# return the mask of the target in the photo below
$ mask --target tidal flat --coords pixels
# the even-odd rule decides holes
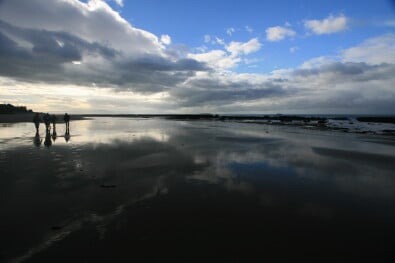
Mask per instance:
[[[136,118],[94,117],[90,119],[72,121],[69,134],[65,134],[65,126],[58,122],[55,134],[46,135],[42,123],[37,137],[32,123],[0,123],[0,262],[177,262],[252,262],[279,262],[301,260],[320,262],[394,262],[395,256],[395,136],[347,133],[330,130],[312,130],[299,127],[211,120],[173,120],[158,118]]]

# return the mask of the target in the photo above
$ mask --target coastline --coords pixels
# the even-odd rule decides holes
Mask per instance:
[[[33,122],[33,117],[37,113],[34,112],[30,113],[24,113],[4,114],[0,114],[0,123],[12,123],[29,122]],[[72,115],[72,117],[70,121],[77,120],[81,120],[86,119],[83,115]],[[56,118],[56,123],[63,123],[63,114],[55,114]],[[39,112],[41,119],[44,113],[40,113]]]
[[[350,133],[375,134],[395,136],[395,117],[391,116],[335,116],[331,117],[302,115],[242,115],[227,115],[205,114],[71,114],[71,121],[105,117],[116,118],[139,118],[143,119],[158,118],[172,120],[199,121],[224,121],[272,125],[293,126],[310,129],[325,130],[329,130]],[[9,123],[32,122],[35,112],[30,113],[0,114],[0,123]],[[63,123],[63,114],[55,114],[57,123]],[[44,113],[40,113],[41,118]]]

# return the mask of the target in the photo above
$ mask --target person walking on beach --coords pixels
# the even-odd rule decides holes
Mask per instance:
[[[57,119],[56,114],[55,116],[54,114],[50,116],[50,120],[53,126],[54,129],[56,127],[56,123]]]
[[[70,117],[67,112],[66,114],[65,112],[64,119],[66,126],[66,134],[69,133],[69,127],[70,129],[69,125]]]
[[[40,119],[40,117],[38,113],[36,113],[33,119],[34,125],[35,123],[36,133],[40,132],[39,131]]]
[[[46,113],[43,118],[46,128],[46,133],[49,133],[50,129],[50,117],[49,113]]]

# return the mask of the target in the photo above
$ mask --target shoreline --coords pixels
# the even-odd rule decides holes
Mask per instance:
[[[33,123],[33,117],[37,113],[34,112],[30,113],[24,113],[4,114],[0,114],[0,123],[21,123],[26,122]],[[56,123],[64,123],[63,116],[65,115],[61,114],[54,114],[56,117]],[[80,115],[72,115],[72,117],[69,121],[88,119]],[[45,113],[40,113],[41,123],[43,123],[42,118],[43,114]]]
[[[324,122],[330,120],[350,120],[354,119],[361,122],[384,123],[390,123],[395,124],[395,116],[369,116],[361,115],[357,117],[347,117],[347,115],[341,116],[328,117],[311,115],[264,115],[260,116],[252,115],[230,115],[208,114],[69,114],[72,116],[72,120],[80,120],[95,117],[109,117],[132,118],[163,118],[177,120],[177,119],[184,120],[249,120],[251,121],[256,120],[279,121],[283,122],[300,121],[306,122],[313,121],[319,121]],[[36,112],[29,113],[20,113],[0,114],[0,123],[4,123],[9,122],[9,123],[20,122],[31,122]],[[63,119],[63,114],[54,114],[57,118],[57,122]],[[46,113],[39,113],[41,118]]]
[[[127,118],[139,118],[143,119],[160,118],[171,120],[200,121],[204,120],[209,121],[227,121],[245,123],[261,124],[299,127],[308,129],[329,130],[351,133],[364,134],[375,134],[395,136],[395,117],[389,116],[365,116],[351,117],[343,116],[325,117],[317,116],[283,115],[243,116],[231,115],[197,114],[75,114],[71,116],[70,121],[83,120],[98,117]],[[30,113],[0,114],[0,123],[11,123],[32,122],[35,112]],[[63,123],[63,114],[54,114],[57,118],[56,123]],[[41,118],[44,113],[39,113]]]

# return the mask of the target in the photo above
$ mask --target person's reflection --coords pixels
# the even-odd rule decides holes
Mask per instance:
[[[53,127],[53,131],[52,138],[55,143],[56,137],[57,139],[56,127],[56,123],[57,119],[56,115],[51,115],[51,118],[50,119]]]
[[[39,127],[40,123],[41,120],[40,117],[38,113],[36,113],[33,119],[34,125],[35,123],[36,133],[40,132],[39,131]]]
[[[46,132],[46,136],[44,141],[44,145],[47,147],[49,147],[53,144],[52,143],[51,137],[50,130],[47,130]]]
[[[40,147],[42,143],[42,140],[40,136],[38,131],[37,131],[34,138],[34,144],[36,147]]]
[[[71,131],[67,130],[64,137],[67,144],[69,142],[70,138],[70,132]]]
[[[54,124],[53,128],[52,139],[54,143],[57,137],[56,127]]]

